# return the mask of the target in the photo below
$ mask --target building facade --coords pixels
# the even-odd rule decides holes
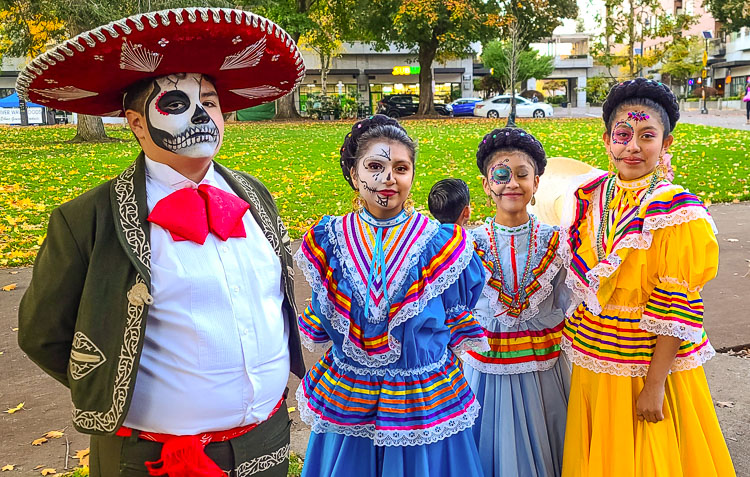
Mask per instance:
[[[384,95],[395,94],[419,94],[419,68],[417,54],[407,49],[400,49],[394,46],[384,51],[377,51],[370,44],[357,42],[343,44],[341,53],[332,59],[327,78],[327,94],[337,94],[352,98],[369,109],[372,113],[376,112],[377,103]],[[433,63],[433,89],[436,103],[448,103],[459,97],[473,95],[473,54],[462,58]],[[316,53],[303,48],[302,51],[307,69],[306,77],[295,93],[298,107],[304,113],[308,97],[321,93],[321,61]]]

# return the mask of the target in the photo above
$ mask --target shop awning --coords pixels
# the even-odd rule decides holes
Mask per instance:
[[[351,75],[358,76],[360,72],[358,69],[330,69],[328,73],[329,76],[334,75]],[[306,69],[306,76],[312,76],[321,74],[321,69]]]
[[[750,65],[750,60],[733,60],[735,61],[730,61],[717,63],[713,63],[711,66],[714,68],[730,68],[737,67],[746,66]]]

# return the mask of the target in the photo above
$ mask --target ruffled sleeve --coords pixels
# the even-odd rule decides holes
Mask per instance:
[[[695,343],[700,343],[703,338],[703,301],[699,293],[705,284],[716,276],[718,265],[718,246],[710,221],[700,217],[675,226],[665,228],[658,246],[652,247],[650,260],[657,261],[656,276],[652,277],[654,287],[645,306],[640,322],[640,328],[657,334],[673,336]]]
[[[329,216],[325,216],[304,235],[299,251],[295,255],[295,260],[307,279],[312,289],[312,301],[298,317],[298,322],[302,344],[312,352],[320,351],[331,339],[324,327],[320,317],[324,316],[320,309],[319,293],[327,293],[325,284],[329,276],[328,257],[329,243],[326,225],[330,220]]]
[[[464,268],[459,277],[442,295],[443,302],[446,312],[446,324],[450,330],[449,347],[455,351],[471,349],[482,351],[489,351],[489,345],[483,329],[474,317],[472,313],[480,297],[486,280],[485,267],[481,258],[475,251],[468,265]],[[464,231],[464,240],[472,241],[471,237],[467,237]]]

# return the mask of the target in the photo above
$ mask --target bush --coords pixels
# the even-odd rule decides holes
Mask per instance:
[[[704,88],[706,92],[706,98],[717,97],[718,95],[718,89],[711,87],[699,87],[690,92],[691,97],[701,98]]]
[[[599,105],[604,102],[611,88],[616,81],[614,79],[602,76],[597,76],[588,79],[585,89],[586,93],[587,101],[593,105]]]
[[[561,104],[567,102],[567,96],[563,95],[558,95],[548,98],[548,100],[549,104],[556,105]]]

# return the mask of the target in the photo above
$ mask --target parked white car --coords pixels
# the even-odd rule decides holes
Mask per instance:
[[[474,116],[494,118],[503,117],[507,117],[510,112],[511,95],[498,95],[478,103],[474,107]],[[538,118],[553,117],[553,109],[551,105],[540,102],[533,102],[520,96],[516,96],[516,113],[517,117]]]

